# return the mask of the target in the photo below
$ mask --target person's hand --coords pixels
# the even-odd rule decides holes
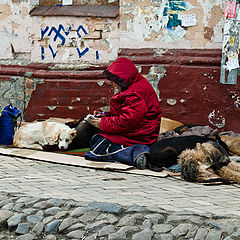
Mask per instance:
[[[102,112],[97,110],[96,109],[93,113],[94,116],[98,118],[101,118],[105,116],[104,112]]]
[[[100,129],[101,129],[101,118],[94,118],[96,119],[92,119],[92,124],[93,122],[94,126]]]

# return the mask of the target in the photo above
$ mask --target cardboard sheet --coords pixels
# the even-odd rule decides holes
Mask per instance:
[[[137,169],[134,167],[123,164],[111,162],[105,162],[89,161],[82,157],[78,156],[48,152],[29,149],[12,148],[0,147],[0,154],[3,155],[19,157],[34,160],[54,163],[59,164],[63,164],[90,168],[107,170],[124,172],[125,173],[129,173],[143,175],[158,177],[164,177],[168,176],[168,171],[156,172],[152,171],[148,169],[142,170]]]

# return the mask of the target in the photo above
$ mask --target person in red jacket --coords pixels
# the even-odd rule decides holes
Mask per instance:
[[[126,58],[120,57],[111,64],[103,73],[104,78],[114,82],[121,88],[121,91],[113,96],[110,101],[110,111],[106,113],[97,115],[100,118],[93,120],[94,125],[100,129],[100,134],[95,135],[90,142],[91,147],[89,152],[84,155],[86,159],[89,159],[103,161],[115,161],[126,164],[135,166],[140,169],[143,169],[147,167],[147,159],[150,153],[149,145],[157,141],[159,133],[161,117],[161,110],[158,98],[156,93],[149,82],[138,71],[133,62]]]

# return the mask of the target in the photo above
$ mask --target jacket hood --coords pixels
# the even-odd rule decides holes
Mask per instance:
[[[117,59],[103,72],[103,76],[108,79],[113,81],[119,85],[122,89],[122,90],[126,90],[136,79],[138,74],[139,74],[137,69],[133,62],[126,58],[122,57]]]

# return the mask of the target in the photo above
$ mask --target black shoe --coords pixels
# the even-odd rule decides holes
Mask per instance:
[[[136,168],[143,170],[144,169],[147,167],[147,159],[145,154],[143,153],[139,155],[138,156],[135,161],[135,164]]]

